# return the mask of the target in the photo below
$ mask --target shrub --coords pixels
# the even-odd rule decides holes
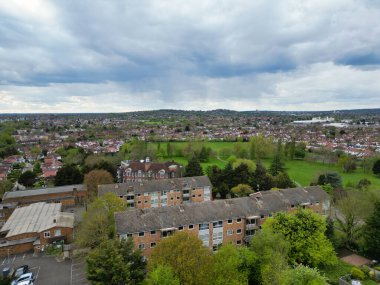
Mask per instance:
[[[354,266],[351,270],[351,275],[353,279],[364,280],[366,276],[365,277],[365,273],[361,270],[355,267]]]

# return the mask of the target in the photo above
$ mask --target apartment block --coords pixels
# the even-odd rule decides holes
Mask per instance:
[[[199,176],[195,177],[187,177],[168,179],[153,180],[140,182],[132,181],[116,184],[99,185],[98,190],[98,195],[101,196],[107,193],[111,192],[115,194],[126,201],[131,208],[145,209],[152,208],[157,208],[165,206],[173,206],[182,204],[203,202],[212,200],[211,190],[212,192],[212,184],[207,176]]]
[[[248,244],[250,240],[259,229],[266,219],[276,213],[281,211],[290,212],[299,207],[312,210],[322,215],[327,215],[330,208],[330,202],[329,197],[321,187],[317,186],[302,188],[295,188],[258,192],[251,196],[224,200],[217,200],[200,203],[176,205],[172,207],[141,209],[133,209],[115,214],[116,231],[119,238],[132,238],[136,249],[141,249],[144,256],[149,256],[156,245],[160,240],[169,236],[178,231],[185,231],[198,237],[205,246],[216,251],[220,245],[231,242],[235,244]]]

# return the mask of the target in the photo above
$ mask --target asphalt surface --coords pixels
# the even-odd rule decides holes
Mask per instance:
[[[30,270],[35,277],[35,285],[49,285],[53,284],[62,285],[84,285],[89,284],[86,279],[85,272],[85,261],[82,259],[77,259],[61,261],[57,261],[55,257],[49,256],[34,256],[33,253],[25,253],[27,254],[12,255],[8,258],[0,257],[0,268],[1,272],[5,267],[16,268],[23,265],[28,265]]]

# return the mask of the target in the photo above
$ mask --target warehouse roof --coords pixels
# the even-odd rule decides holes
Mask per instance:
[[[0,232],[7,232],[6,238],[7,237],[28,233],[38,233],[54,227],[68,227],[72,228],[74,225],[74,214],[61,212],[62,204],[60,203],[49,203],[41,202],[29,205],[29,206],[17,208],[12,214],[1,229]]]
[[[6,201],[8,199],[23,197],[28,196],[45,195],[49,194],[62,193],[73,191],[75,189],[79,191],[84,190],[84,186],[81,184],[77,184],[79,185],[71,185],[63,186],[48,188],[34,189],[32,190],[14,191],[4,193],[3,198]]]

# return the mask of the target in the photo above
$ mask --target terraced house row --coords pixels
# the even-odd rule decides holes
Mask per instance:
[[[207,176],[198,176],[194,177],[187,177],[168,179],[154,180],[138,182],[129,182],[114,184],[98,185],[98,195],[101,196],[110,192],[115,194],[126,201],[130,207],[140,209],[155,208],[167,206],[173,206],[182,204],[203,202],[212,200],[211,192],[212,190],[212,184]]]
[[[216,251],[220,245],[230,242],[237,244],[248,244],[253,235],[259,230],[265,219],[280,211],[292,212],[299,207],[312,210],[322,215],[327,215],[330,208],[329,197],[321,187],[317,186],[302,188],[296,188],[258,192],[251,196],[233,199],[209,201],[201,203],[176,205],[172,207],[168,207],[144,209],[133,209],[123,212],[115,213],[116,233],[121,238],[132,238],[136,249],[141,249],[144,256],[149,256],[156,245],[160,240],[169,236],[178,231],[185,231],[198,236],[205,246]]]

